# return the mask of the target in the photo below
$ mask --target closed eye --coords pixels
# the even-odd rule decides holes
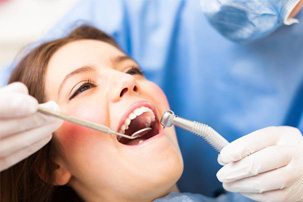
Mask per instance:
[[[69,100],[71,100],[80,94],[92,88],[96,87],[95,83],[94,85],[90,80],[87,80],[76,89],[69,98]]]
[[[143,77],[144,74],[142,70],[138,67],[132,67],[126,71],[127,74],[134,75],[139,74],[137,75],[142,75]]]

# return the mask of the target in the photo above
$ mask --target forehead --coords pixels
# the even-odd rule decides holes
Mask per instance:
[[[45,77],[46,94],[52,97],[54,96],[55,92],[57,92],[61,83],[68,74],[84,66],[90,66],[98,68],[107,67],[112,67],[112,58],[119,56],[124,56],[125,54],[121,51],[112,45],[105,42],[94,40],[80,40],[78,41],[70,42],[57,50],[51,58],[48,65]]]
[[[111,58],[120,55],[125,55],[120,50],[110,44],[102,41],[92,40],[81,40],[77,41],[71,42],[62,47],[57,51],[55,53],[51,58],[48,65],[48,73],[53,72],[60,69],[60,74],[65,74],[70,72],[81,66],[89,65],[94,66],[98,66],[103,65],[110,66],[111,62]]]

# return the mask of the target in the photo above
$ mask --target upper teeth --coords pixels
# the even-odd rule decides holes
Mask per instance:
[[[125,132],[128,128],[132,120],[144,113],[147,112],[151,112],[152,116],[147,118],[147,121],[146,126],[149,126],[151,122],[155,120],[155,116],[153,112],[150,108],[146,107],[143,106],[143,107],[136,108],[132,113],[130,113],[124,122],[124,123],[121,127],[119,131],[119,132],[124,134]]]

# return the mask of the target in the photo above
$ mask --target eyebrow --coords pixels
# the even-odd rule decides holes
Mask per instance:
[[[60,95],[61,90],[65,82],[71,77],[77,74],[88,72],[91,72],[96,70],[93,67],[89,66],[83,66],[79,68],[66,75],[62,82],[61,83],[59,87],[58,95]]]

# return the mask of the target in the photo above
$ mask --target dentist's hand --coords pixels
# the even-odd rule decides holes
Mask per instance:
[[[238,192],[254,200],[261,201],[287,201],[292,202],[303,201],[303,138],[301,133],[297,128],[282,126],[280,127],[269,127],[256,131],[233,142],[223,148],[218,158],[220,164],[225,165],[217,174],[218,179],[222,182],[225,189],[232,192]]]
[[[14,83],[0,89],[0,172],[15,164],[37,151],[50,141],[52,137],[52,132],[56,130],[62,123],[62,121],[54,118],[48,117],[37,112],[38,103],[36,99],[28,95],[28,89],[21,83]],[[44,106],[53,108],[57,106],[52,103],[48,103]]]

